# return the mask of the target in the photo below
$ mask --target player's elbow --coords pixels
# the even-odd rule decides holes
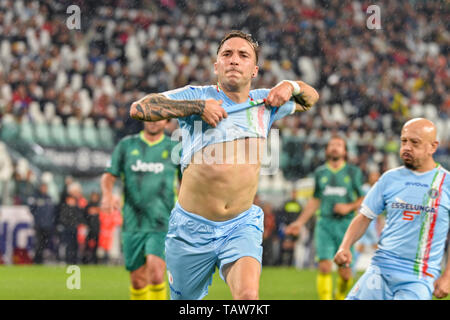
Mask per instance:
[[[144,116],[142,109],[138,102],[133,102],[131,105],[129,115],[130,113],[130,117],[136,120],[143,120],[143,116]]]
[[[317,93],[316,89],[313,88],[313,92],[312,103],[313,105],[317,103],[320,97],[318,91]]]
[[[310,106],[313,106],[319,99],[319,95],[316,89],[314,88],[310,85],[302,81],[300,81],[300,83],[303,88],[305,94],[308,98],[308,102]]]
[[[297,99],[294,96],[294,100],[298,103],[297,104],[296,110],[301,112],[309,110],[312,107],[318,102],[319,98],[319,94],[316,89],[315,89],[311,86],[301,81],[300,81],[302,92],[301,98]]]
[[[311,106],[315,105],[318,101],[320,97],[318,92],[317,91],[317,90],[312,87],[309,88],[311,88],[310,93],[310,97],[309,101]]]

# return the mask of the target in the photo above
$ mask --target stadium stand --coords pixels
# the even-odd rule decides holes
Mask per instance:
[[[64,127],[62,122],[61,117],[54,115],[56,116],[52,116],[51,121],[50,128],[50,132],[52,140],[55,146],[60,147],[64,147],[62,148],[69,146],[67,139],[65,127]]]

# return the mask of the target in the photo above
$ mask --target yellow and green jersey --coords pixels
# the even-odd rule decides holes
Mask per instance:
[[[176,189],[178,177],[178,164],[174,163],[171,158],[172,151],[177,143],[164,135],[157,141],[151,142],[146,139],[143,132],[123,138],[114,149],[110,163],[105,170],[117,177],[121,177],[124,186],[123,231],[140,232],[151,232],[162,231],[167,232],[170,213],[176,201]]]
[[[336,203],[349,203],[353,202],[358,198],[364,195],[363,187],[363,176],[359,167],[346,163],[344,163],[339,169],[334,169],[327,163],[316,169],[314,173],[315,187],[313,196],[321,200],[320,211],[320,218],[325,218],[351,220],[354,216],[354,212],[344,216],[336,214],[333,209]]]

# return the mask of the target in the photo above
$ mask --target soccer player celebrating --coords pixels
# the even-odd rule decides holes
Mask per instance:
[[[181,164],[183,175],[178,202],[171,214],[166,244],[166,256],[171,299],[201,299],[206,295],[217,265],[220,275],[227,283],[234,299],[258,299],[262,251],[263,211],[252,202],[256,193],[261,163],[260,152],[252,152],[263,144],[268,134],[272,122],[296,111],[305,111],[318,101],[318,94],[313,88],[301,81],[283,81],[271,89],[250,90],[252,79],[258,75],[258,44],[248,35],[239,31],[232,31],[219,43],[214,70],[218,78],[217,85],[201,86],[190,86],[158,94],[149,94],[131,105],[130,114],[134,119],[145,121],[156,121],[161,119],[178,118],[180,129],[184,131]],[[227,112],[242,104],[249,107],[234,112]],[[254,104],[261,99],[266,99],[264,104]]]
[[[131,284],[131,300],[165,300],[167,296],[167,291],[164,279],[166,267],[165,263],[164,242],[168,227],[168,220],[176,199],[176,192],[178,173],[178,167],[171,159],[172,149],[176,146],[175,142],[170,140],[163,132],[168,120],[161,121],[145,123],[144,130],[137,134],[123,138],[118,144],[114,150],[111,161],[101,179],[102,198],[101,209],[106,212],[111,212],[115,203],[113,199],[113,189],[117,176],[122,178],[124,194],[122,240],[125,264],[126,269],[130,272]]]
[[[352,255],[349,249],[364,233],[370,222],[386,209],[386,224],[382,232],[378,247],[370,266],[349,293],[346,299],[381,300],[402,300],[431,299],[433,294],[438,298],[445,298],[450,290],[450,264],[448,260],[445,270],[441,276],[441,266],[449,225],[450,201],[450,173],[434,161],[433,155],[438,147],[435,125],[427,119],[417,118],[406,122],[401,131],[401,144],[400,153],[404,166],[387,171],[371,189],[364,200],[359,213],[350,225],[335,257],[335,262],[340,265],[348,265],[352,260]]]
[[[315,169],[314,176],[315,184],[313,197],[309,200],[300,216],[292,223],[285,228],[285,234],[298,235],[303,225],[319,210],[320,214],[315,228],[314,235],[319,272],[317,278],[317,289],[320,300],[331,300],[333,296],[333,282],[331,274],[333,265],[333,258],[356,211],[362,202],[364,193],[362,189],[363,181],[361,170],[357,167],[346,162],[347,151],[345,140],[338,136],[334,136],[329,141],[326,148],[327,163]],[[350,266],[341,266],[338,270],[339,277],[335,296],[336,300],[343,300],[352,282],[352,271]]]

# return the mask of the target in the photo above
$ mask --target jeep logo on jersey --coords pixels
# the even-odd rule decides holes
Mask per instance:
[[[132,165],[131,167],[132,171],[137,172],[150,172],[159,173],[163,171],[164,169],[164,164],[162,163],[147,163],[140,161],[142,160],[137,160],[136,164]]]
[[[323,195],[328,196],[345,196],[347,193],[347,189],[344,187],[335,187],[327,185],[324,190]]]

